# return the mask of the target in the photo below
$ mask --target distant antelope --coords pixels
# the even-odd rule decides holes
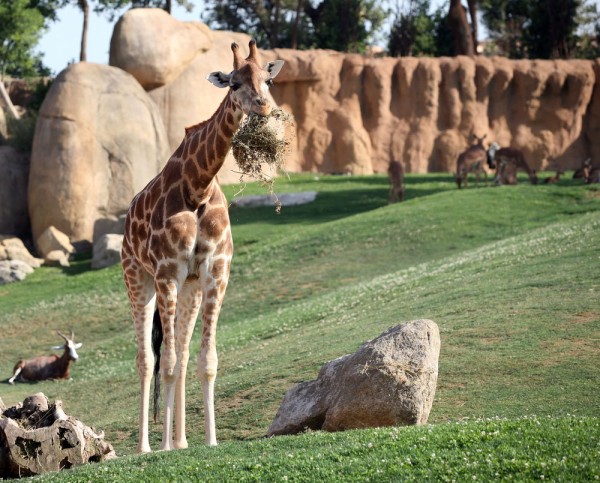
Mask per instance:
[[[483,144],[486,134],[480,138],[474,135],[476,142],[460,154],[457,160],[456,181],[458,188],[462,188],[463,181],[465,187],[467,187],[468,181],[468,175],[471,171],[475,174],[476,180],[476,185],[478,185],[480,178],[480,174],[483,173],[485,182],[487,185],[487,173],[483,166],[486,161],[493,170],[493,158],[490,157]]]
[[[584,175],[585,183],[588,184],[596,183],[600,183],[600,167],[593,167],[590,162],[590,164],[584,169]]]
[[[591,167],[591,158],[586,158],[582,163],[581,167],[575,170],[573,174],[572,179],[584,179],[586,178],[585,173],[587,169],[588,171]]]
[[[404,174],[404,170],[401,162],[393,160],[389,163],[388,170],[388,175],[390,183],[389,199],[389,203],[399,202],[403,201],[404,193],[404,184],[403,180]]]
[[[531,169],[527,163],[521,150],[509,147],[505,148],[500,148],[496,143],[494,151],[494,160],[496,167],[496,184],[516,184],[517,182],[516,173],[518,169],[522,169],[526,171],[532,184],[536,185],[539,182],[535,170]]]
[[[565,173],[560,167],[557,171],[555,176],[545,178],[543,181],[544,184],[551,184],[556,183],[560,180],[560,176]]]
[[[54,354],[49,356],[40,356],[29,359],[19,360],[14,367],[13,372],[13,376],[7,381],[13,385],[15,380],[22,381],[36,381],[52,379],[68,379],[70,376],[70,370],[71,362],[79,360],[76,350],[82,346],[82,343],[74,343],[74,334],[72,331],[70,339],[57,330],[57,334],[65,340],[65,344],[63,345],[52,347],[53,350],[65,350],[60,357]]]

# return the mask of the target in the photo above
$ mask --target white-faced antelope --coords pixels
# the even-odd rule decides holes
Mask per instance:
[[[475,175],[477,186],[479,182],[481,173],[483,173],[485,182],[487,185],[487,173],[483,165],[487,161],[489,167],[493,170],[493,155],[491,158],[483,144],[486,135],[480,138],[474,135],[476,142],[460,154],[457,160],[456,182],[459,189],[462,188],[463,182],[465,187],[467,187],[468,181],[468,174],[472,171]]]
[[[526,171],[532,184],[537,185],[538,179],[535,170],[531,169],[525,159],[521,150],[511,147],[501,148],[494,142],[494,162],[496,166],[496,184],[517,184],[516,173],[518,169],[522,169]]]
[[[390,183],[389,199],[389,203],[399,202],[403,201],[404,193],[404,184],[403,180],[404,174],[404,170],[401,162],[392,160],[394,161],[390,161],[388,168],[388,175]]]
[[[47,356],[40,356],[29,359],[23,359],[18,361],[14,367],[13,371],[13,375],[8,381],[11,385],[16,381],[36,381],[54,379],[69,379],[71,363],[78,360],[78,356],[76,349],[80,348],[82,343],[74,343],[74,334],[72,331],[70,339],[57,330],[57,334],[65,340],[65,345],[51,347],[54,350],[65,350],[60,357],[54,354]]]

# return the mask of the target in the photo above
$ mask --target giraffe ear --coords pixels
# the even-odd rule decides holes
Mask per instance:
[[[213,72],[207,76],[207,80],[217,87],[222,88],[229,87],[230,80],[231,78],[231,74],[225,74],[222,72]]]
[[[265,70],[269,73],[271,79],[275,78],[279,73],[284,64],[284,60],[278,60],[270,62],[265,66]]]

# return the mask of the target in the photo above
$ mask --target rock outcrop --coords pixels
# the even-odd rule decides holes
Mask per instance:
[[[332,431],[381,426],[426,424],[433,402],[437,381],[440,346],[439,328],[431,320],[416,320],[392,328],[375,339],[364,344],[355,353],[330,361],[321,368],[317,380],[300,383],[287,392],[273,422],[268,431],[268,436],[298,433],[307,429]]]
[[[31,159],[28,200],[33,239],[37,240],[41,233],[51,225],[68,235],[72,242],[87,241],[91,243],[94,238],[102,235],[96,228],[96,224],[107,218],[114,220],[127,209],[134,195],[153,177],[157,174],[167,160],[169,151],[164,125],[156,106],[134,78],[121,69],[88,63],[79,63],[70,66],[56,78],[43,103],[37,123]]]
[[[132,74],[145,89],[151,89],[171,83],[182,73],[197,56],[210,49],[212,42],[210,29],[202,22],[181,22],[175,19],[163,9],[132,9],[125,13],[119,20],[115,26],[111,40],[109,64],[122,69]]]

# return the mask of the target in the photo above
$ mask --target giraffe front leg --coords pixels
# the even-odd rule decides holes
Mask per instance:
[[[176,326],[180,369],[175,389],[175,418],[174,447],[178,449],[188,448],[185,431],[186,411],[185,395],[187,366],[189,359],[189,346],[200,307],[202,296],[199,282],[197,280],[186,282],[184,285],[178,299]]]
[[[214,387],[217,374],[218,364],[218,360],[216,346],[216,332],[218,319],[225,290],[227,283],[226,279],[218,284],[203,287],[202,320],[202,334],[200,352],[198,358],[198,375],[202,384],[205,418],[205,438],[206,444],[213,446],[217,445],[215,422],[214,399]],[[221,289],[216,289],[217,285]]]
[[[173,427],[175,386],[179,368],[175,337],[175,325],[178,289],[176,282],[172,280],[164,281],[157,279],[156,283],[157,299],[163,331],[163,341],[164,345],[161,357],[161,373],[164,384],[165,391],[164,396],[164,409],[162,441],[160,446],[160,450],[170,450],[174,448],[173,439]]]

